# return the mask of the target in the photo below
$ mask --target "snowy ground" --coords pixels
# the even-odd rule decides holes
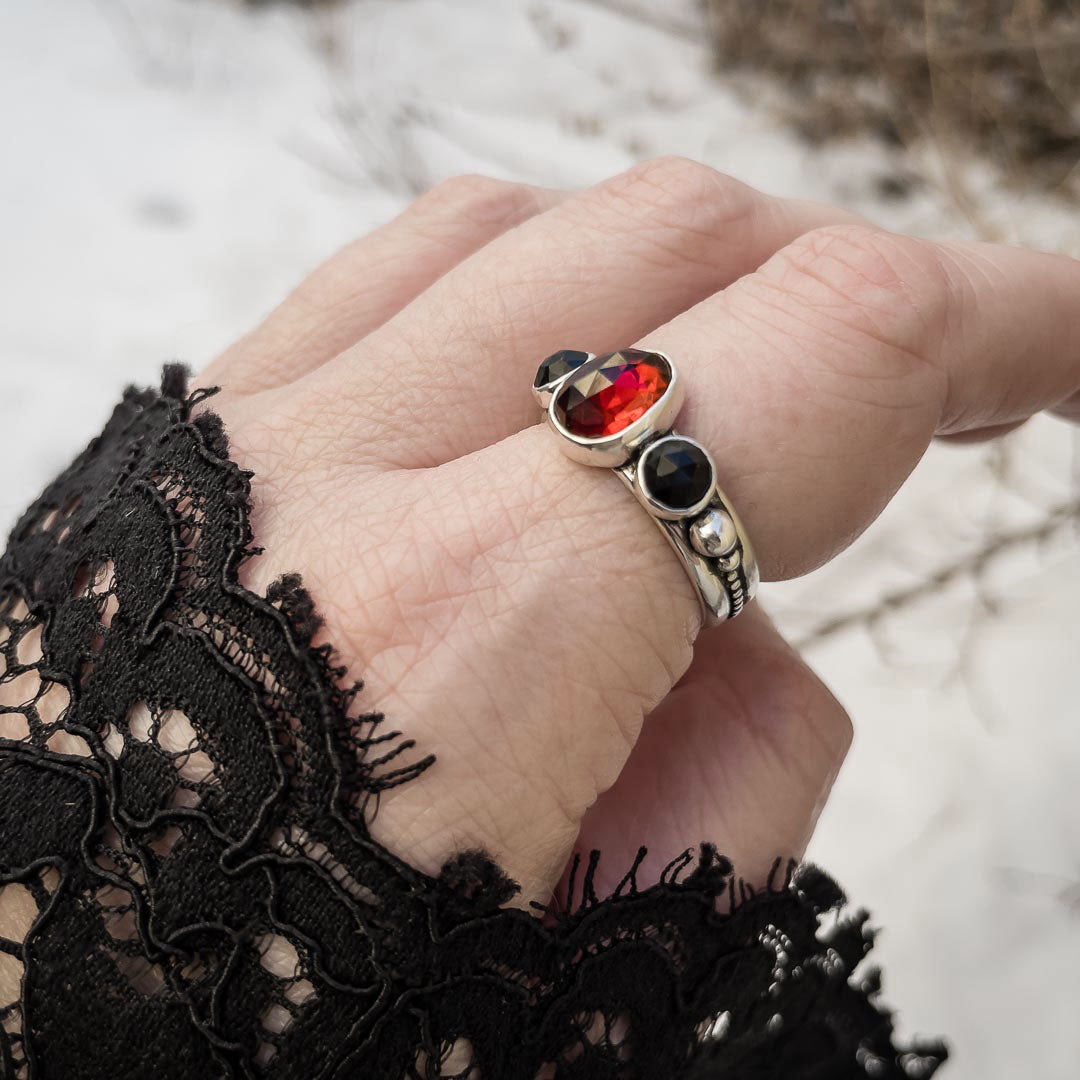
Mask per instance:
[[[0,393],[7,433],[0,528],[93,432],[125,380],[153,380],[161,360],[177,356],[199,366],[264,312],[299,275],[441,177],[468,169],[550,184],[585,184],[657,152],[693,155],[773,192],[840,201],[890,226],[936,235],[968,231],[932,186],[901,202],[883,202],[875,192],[896,163],[876,146],[808,150],[711,74],[689,0],[637,0],[651,20],[621,16],[602,0],[365,0],[317,17],[279,9],[253,15],[224,0],[5,0],[0,11],[0,111],[5,139],[0,176]],[[861,623],[820,636],[823,621],[873,606],[1004,535],[1037,529],[1053,507],[1075,500],[1080,463],[1070,431],[1050,420],[1034,423],[997,450],[935,449],[878,525],[849,553],[817,576],[768,591],[772,607],[856,717],[857,742],[811,851],[886,928],[880,947],[890,1000],[901,1006],[905,1031],[947,1032],[954,1044],[956,1077],[1072,1079],[1080,1052],[1075,1013],[1080,1004],[1080,736],[1074,664],[1080,577],[1074,532],[1051,528],[1041,544],[1017,541],[956,576],[932,598],[897,604],[869,630]],[[976,170],[969,174],[993,225],[1012,238],[1080,253],[1080,215],[1047,202],[1003,196]]]

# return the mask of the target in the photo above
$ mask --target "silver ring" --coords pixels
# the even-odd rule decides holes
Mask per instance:
[[[720,622],[738,615],[755,595],[760,580],[757,564],[741,523],[716,484],[716,471],[709,453],[698,443],[672,429],[683,400],[683,387],[671,359],[661,352],[628,349],[601,355],[563,349],[542,361],[531,388],[566,456],[584,464],[611,468],[619,475],[669,541],[698,592],[706,621]]]

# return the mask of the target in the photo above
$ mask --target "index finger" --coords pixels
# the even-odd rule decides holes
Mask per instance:
[[[935,244],[867,226],[846,225],[813,231],[782,250],[764,266],[651,334],[645,344],[668,352],[685,372],[689,394],[679,426],[712,450],[723,486],[747,524],[765,578],[795,577],[827,561],[874,520],[923,455],[933,437],[1012,426],[1038,412],[1070,402],[1080,390],[1080,262],[1069,257],[988,244]]]

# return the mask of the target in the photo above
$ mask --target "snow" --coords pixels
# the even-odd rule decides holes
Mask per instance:
[[[199,367],[270,308],[299,276],[440,178],[467,170],[564,187],[591,183],[647,155],[686,153],[774,193],[839,202],[894,228],[938,236],[971,234],[944,191],[930,184],[905,201],[881,201],[877,182],[897,166],[895,152],[857,142],[821,151],[802,145],[743,93],[751,82],[715,79],[690,0],[637,2],[650,19],[630,18],[598,0],[361,0],[313,15],[275,6],[255,14],[228,0],[6,0],[0,13],[0,97],[3,123],[0,384],[9,447],[0,510],[2,527],[95,431],[124,381],[152,381],[162,360],[178,356]],[[1080,728],[1074,683],[1080,576],[1074,534],[1065,526],[1040,544],[1014,543],[930,596],[812,643],[806,653],[856,718],[857,740],[811,849],[885,929],[879,947],[889,1001],[900,1005],[904,1031],[946,1032],[955,1047],[955,1076],[1072,1078],[1080,1046],[1074,1013],[1080,1002]],[[829,617],[863,609],[980,549],[991,536],[1029,529],[1076,495],[1077,445],[1066,426],[1041,418],[996,448],[934,448],[884,516],[848,554],[810,578],[765,590],[782,626],[800,640]],[[969,164],[964,172],[988,219],[1007,239],[1080,252],[1080,215],[1049,200],[1003,194],[988,171]]]

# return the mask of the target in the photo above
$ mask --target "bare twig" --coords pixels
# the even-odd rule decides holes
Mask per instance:
[[[1043,544],[1080,518],[1080,499],[1072,499],[1055,507],[1035,526],[996,534],[974,552],[937,570],[924,579],[907,588],[888,594],[875,604],[841,614],[824,621],[795,642],[797,648],[808,648],[842,631],[859,626],[874,628],[885,617],[936,593],[953,582],[965,576],[979,577],[993,559],[1008,551],[1030,544]]]
[[[575,0],[579,3],[606,10],[628,19],[648,26],[671,36],[697,44],[703,44],[703,28],[701,24],[680,19],[664,13],[660,5],[650,8],[625,0]]]

